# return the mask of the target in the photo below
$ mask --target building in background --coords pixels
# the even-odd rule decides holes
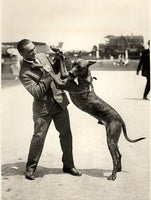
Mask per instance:
[[[128,58],[131,59],[137,59],[139,58],[141,53],[144,49],[144,40],[143,36],[137,36],[133,35],[127,36],[120,36],[109,35],[105,36],[105,44],[100,43],[99,46],[99,55],[102,59],[105,58],[110,58],[112,55],[114,59],[118,58],[120,54],[121,58],[123,56],[125,56],[125,54],[128,54]]]
[[[89,52],[88,52],[84,50],[78,50],[67,51],[66,54],[68,54],[69,57],[74,57],[74,55],[78,55],[78,52],[80,51],[81,53],[81,57],[84,59],[120,59],[125,61],[123,62],[128,62],[128,59],[139,59],[141,54],[144,49],[144,40],[143,36],[139,35],[135,35],[125,36],[121,35],[121,36],[108,35],[104,37],[105,42],[103,43],[99,43],[98,45],[94,45],[92,46],[92,50]]]

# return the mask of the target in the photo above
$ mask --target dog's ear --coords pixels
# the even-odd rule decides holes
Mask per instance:
[[[87,65],[85,66],[88,68],[92,65],[96,63],[96,61],[88,61]]]

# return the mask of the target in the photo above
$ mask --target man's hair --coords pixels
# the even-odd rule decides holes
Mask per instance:
[[[28,39],[24,39],[22,40],[17,43],[17,48],[19,52],[19,53],[23,52],[25,44],[26,45],[28,45],[31,41]]]

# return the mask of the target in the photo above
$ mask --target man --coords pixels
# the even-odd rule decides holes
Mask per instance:
[[[72,149],[72,136],[70,126],[69,116],[68,113],[67,106],[69,102],[66,95],[63,91],[56,88],[54,83],[52,79],[48,73],[43,70],[43,66],[48,65],[51,67],[51,62],[45,54],[37,54],[34,44],[30,40],[24,39],[17,43],[17,48],[20,54],[23,58],[19,75],[20,80],[29,93],[34,97],[33,108],[34,133],[31,141],[26,168],[26,172],[25,177],[30,180],[34,180],[34,173],[35,171],[42,152],[45,139],[47,133],[51,122],[53,119],[56,129],[59,133],[61,147],[63,154],[62,158],[63,166],[63,171],[72,175],[81,176],[82,174],[75,168],[73,160]]]
[[[149,39],[148,44],[149,48],[145,50],[142,53],[142,57],[141,55],[140,61],[137,68],[137,75],[139,75],[139,71],[141,70],[142,72],[142,76],[145,76],[147,80],[144,92],[143,97],[144,100],[148,100],[147,95],[149,94],[150,88],[150,41]]]

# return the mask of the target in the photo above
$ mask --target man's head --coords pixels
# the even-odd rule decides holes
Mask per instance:
[[[27,39],[24,39],[20,41],[17,43],[17,48],[21,56],[25,59],[30,60],[34,60],[36,56],[36,51],[35,46],[31,41]]]

